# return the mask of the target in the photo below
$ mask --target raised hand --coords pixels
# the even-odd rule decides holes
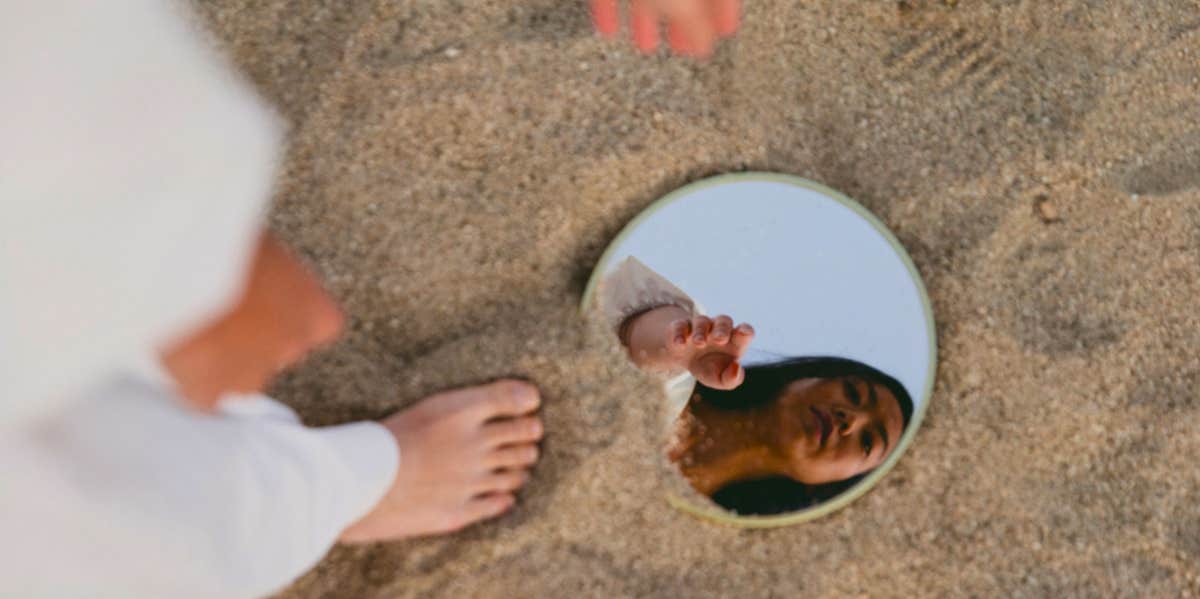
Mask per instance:
[[[733,35],[738,29],[740,18],[741,0],[628,0],[629,31],[637,48],[644,53],[653,53],[660,44],[659,24],[665,20],[667,27],[667,41],[672,50],[683,55],[706,57],[711,54],[717,39]],[[616,37],[622,28],[618,0],[590,0],[594,25],[600,33],[610,37]]]
[[[741,384],[745,376],[740,361],[754,337],[754,328],[745,323],[736,326],[728,315],[694,317],[678,306],[669,305],[650,310],[631,319],[622,330],[621,340],[628,350],[633,363],[646,370],[673,374],[686,369],[700,382],[709,387],[726,390],[734,388]]]
[[[737,387],[744,381],[745,373],[740,362],[755,334],[752,326],[746,323],[739,324],[735,328],[732,318],[726,315],[719,315],[714,318],[699,316],[690,319],[680,319],[670,323],[671,339],[671,353],[677,355],[690,373],[702,384],[715,389],[729,390]]]

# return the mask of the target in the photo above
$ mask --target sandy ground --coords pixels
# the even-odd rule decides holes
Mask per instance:
[[[274,391],[315,425],[380,416],[438,389],[514,374],[531,378],[544,390],[549,431],[544,460],[514,515],[444,538],[335,550],[284,597],[875,596],[1200,596],[1200,317],[1200,2],[1193,0],[748,1],[744,31],[707,65],[663,55],[648,59],[592,36],[583,4],[572,0],[375,2],[198,0],[201,17],[294,126],[271,217],[273,227],[315,263],[350,314],[350,333],[286,377]],[[843,190],[879,215],[908,247],[930,290],[939,326],[940,371],[926,423],[895,471],[863,499],[831,517],[790,530],[744,531],[700,523],[674,511],[658,498],[670,479],[656,452],[654,385],[627,366],[610,339],[584,324],[575,309],[590,269],[620,226],[661,193],[709,174],[749,169],[791,172]],[[1046,223],[1033,206],[1049,201],[1060,220]]]

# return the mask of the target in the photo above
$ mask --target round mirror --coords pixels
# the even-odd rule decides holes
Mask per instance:
[[[693,514],[743,526],[778,526],[806,521],[838,509],[866,491],[894,465],[915,434],[931,394],[936,358],[934,323],[927,295],[915,267],[894,236],[862,206],[833,190],[804,179],[779,174],[749,173],[714,177],[688,185],[655,202],[624,229],[606,251],[591,278],[582,305],[587,314],[602,319],[636,367],[661,379],[669,416],[663,427],[664,453],[700,499],[668,496],[674,505]]]

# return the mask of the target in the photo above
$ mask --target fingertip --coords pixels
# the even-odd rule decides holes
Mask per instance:
[[[659,40],[656,32],[654,35],[635,35],[635,45],[639,52],[645,55],[651,55],[656,51],[659,45]]]
[[[716,29],[719,36],[724,37],[729,37],[736,33],[740,24],[740,20],[741,4],[740,0],[719,0],[716,7],[715,16]]]
[[[592,0],[590,1],[593,22],[595,29],[601,34],[607,37],[613,37],[619,32],[619,15],[616,0]]]
[[[686,55],[691,54],[691,47],[687,37],[679,26],[674,23],[668,23],[667,41],[670,48],[675,52],[682,55]]]
[[[743,382],[744,376],[744,370],[741,368],[739,363],[735,361],[728,366],[722,374],[722,381],[727,384],[729,389],[735,388]]]
[[[711,338],[714,343],[718,345],[726,345],[732,335],[733,323],[732,319],[726,315],[720,315],[714,320]]]
[[[654,53],[660,43],[657,16],[644,0],[634,0],[630,5],[630,15],[631,29],[635,44],[639,51],[646,54]]]

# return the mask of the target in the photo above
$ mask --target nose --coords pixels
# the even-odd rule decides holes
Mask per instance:
[[[864,412],[850,408],[837,408],[833,412],[838,433],[844,436],[852,434],[860,429],[867,424],[870,416]]]

